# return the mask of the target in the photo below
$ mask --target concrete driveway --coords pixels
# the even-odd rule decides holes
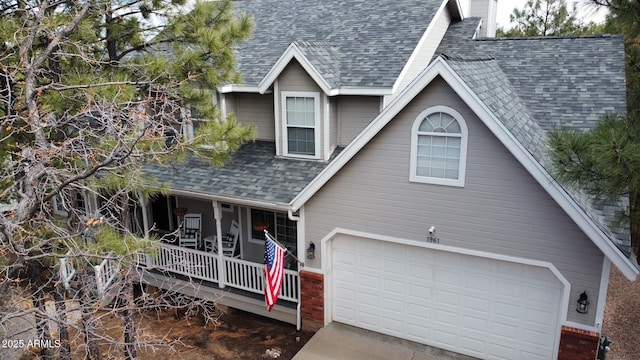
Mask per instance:
[[[438,359],[449,360],[469,360],[473,358],[420,344],[345,325],[337,323],[331,323],[318,331],[292,359],[297,360],[327,360],[331,359],[350,360],[386,360],[390,359],[401,360],[434,360]]]

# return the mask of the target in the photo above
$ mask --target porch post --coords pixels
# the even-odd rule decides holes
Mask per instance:
[[[218,265],[218,279],[220,288],[224,288],[226,283],[225,272],[225,267],[222,248],[222,240],[221,209],[219,204],[216,200],[212,200],[212,204],[214,212],[214,217],[216,224],[217,241],[217,245],[218,253],[217,251]]]
[[[149,227],[148,212],[147,214],[148,209],[147,207],[146,200],[143,194],[138,192],[138,196],[139,200],[142,210],[143,230],[144,230],[144,238],[147,239],[149,238]]]

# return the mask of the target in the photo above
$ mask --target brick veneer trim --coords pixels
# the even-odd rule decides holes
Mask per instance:
[[[558,360],[596,360],[597,352],[599,341],[599,334],[595,332],[564,326],[563,325],[561,332],[561,336],[558,356]]]
[[[324,275],[317,273],[301,270],[299,276],[300,274],[302,319],[310,321],[314,323],[324,324]]]

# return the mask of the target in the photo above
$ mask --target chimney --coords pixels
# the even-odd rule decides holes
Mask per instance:
[[[469,6],[468,17],[478,17],[482,18],[482,25],[480,29],[480,37],[495,37],[497,21],[497,0],[469,0]]]

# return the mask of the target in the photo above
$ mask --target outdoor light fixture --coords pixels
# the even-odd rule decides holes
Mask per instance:
[[[428,234],[427,241],[427,242],[432,243],[439,243],[439,238],[435,236],[436,228],[436,227],[432,225],[428,230],[429,236]]]
[[[306,251],[307,255],[307,259],[314,259],[315,257],[315,244],[312,242],[310,242],[310,244],[307,250]]]
[[[585,314],[588,312],[588,308],[589,304],[588,298],[586,291],[582,293],[577,301],[577,306],[576,311],[579,313]]]

